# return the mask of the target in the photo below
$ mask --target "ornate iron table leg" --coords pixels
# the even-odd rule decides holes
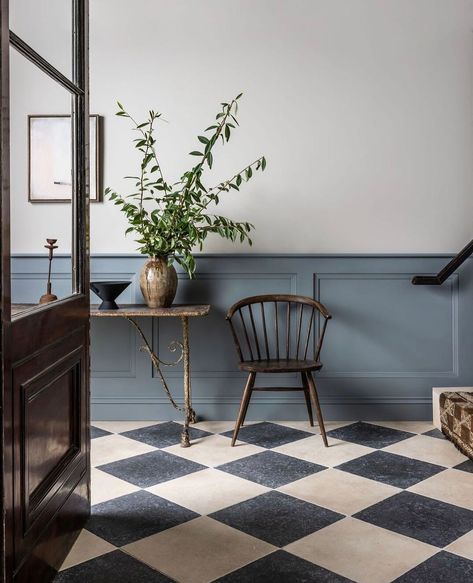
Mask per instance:
[[[181,349],[181,354],[177,360],[173,362],[167,362],[160,359],[153,351],[141,328],[134,319],[130,317],[126,317],[136,330],[140,336],[144,343],[140,350],[146,352],[149,356],[155,369],[157,372],[163,387],[173,407],[185,415],[184,426],[181,435],[181,447],[190,447],[189,430],[189,425],[196,422],[196,414],[192,407],[191,396],[190,367],[189,340],[189,334],[188,317],[181,317],[183,342],[173,341],[170,346],[171,352]],[[180,407],[175,401],[171,394],[169,387],[160,366],[175,366],[183,360],[184,370],[184,408]]]
[[[190,371],[189,335],[188,317],[181,317],[182,327],[183,349],[183,356],[184,378],[183,376],[184,390],[185,418],[184,427],[181,436],[181,447],[190,447],[189,430],[189,425],[196,422],[196,414],[192,407]]]

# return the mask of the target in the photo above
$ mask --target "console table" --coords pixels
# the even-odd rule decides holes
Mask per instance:
[[[196,422],[196,414],[192,407],[190,371],[189,326],[189,318],[207,316],[210,310],[210,305],[174,305],[168,308],[150,308],[144,305],[123,305],[117,310],[99,310],[97,306],[91,306],[90,317],[101,318],[123,318],[129,321],[136,330],[143,341],[143,346],[139,349],[148,354],[170,401],[174,408],[185,415],[184,424],[181,436],[181,447],[190,447],[189,430],[189,424]],[[143,317],[160,318],[179,318],[182,326],[182,341],[176,340],[169,345],[169,349],[173,352],[180,351],[179,358],[172,362],[163,361],[153,350],[151,345],[136,320]],[[179,407],[173,398],[162,370],[162,366],[175,366],[183,361],[184,408]]]

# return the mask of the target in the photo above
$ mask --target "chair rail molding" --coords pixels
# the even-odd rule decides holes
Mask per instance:
[[[324,368],[318,376],[318,387],[325,419],[428,419],[431,414],[431,390],[434,385],[465,386],[473,382],[473,300],[473,260],[466,259],[461,270],[449,276],[442,286],[412,286],[411,279],[416,273],[437,273],[452,256],[444,254],[355,254],[202,254],[197,256],[197,273],[193,281],[180,271],[176,303],[210,303],[212,308],[208,318],[191,322],[190,331],[193,399],[199,416],[208,419],[235,419],[246,375],[238,371],[232,338],[225,320],[227,308],[242,297],[269,293],[306,295],[322,302],[333,315],[327,334],[322,356]],[[140,343],[127,323],[110,320],[93,323],[91,344],[91,398],[93,419],[164,419],[175,418],[147,359],[139,350]],[[143,303],[137,279],[145,258],[137,254],[101,254],[90,257],[93,279],[130,279],[132,284],[119,299],[117,303]],[[47,273],[46,255],[24,254],[12,257],[12,296],[15,303],[37,302]],[[304,398],[297,394],[257,393],[248,414],[254,419],[306,419]],[[178,331],[172,321],[146,322],[146,333],[165,360],[170,356],[167,347]],[[70,256],[60,255],[55,258],[52,277],[56,286],[69,284]],[[182,371],[176,369],[168,378],[176,399],[181,402]],[[275,385],[276,376],[267,374],[257,384]],[[284,384],[299,383],[296,375],[286,374]]]

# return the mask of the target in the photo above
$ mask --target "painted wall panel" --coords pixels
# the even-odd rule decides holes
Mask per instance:
[[[238,371],[236,355],[225,315],[229,306],[240,297],[263,293],[296,293],[320,299],[332,312],[322,359],[326,366],[317,378],[322,404],[328,419],[421,419],[430,416],[431,387],[471,385],[473,381],[473,261],[469,261],[442,287],[411,286],[412,275],[437,272],[448,260],[449,256],[415,255],[357,256],[337,255],[203,255],[198,257],[198,275],[191,281],[179,271],[178,303],[211,303],[212,309],[209,317],[191,321],[190,334],[194,406],[202,418],[231,419],[235,417],[244,382],[244,375]],[[96,419],[156,419],[179,418],[168,402],[145,354],[139,351],[140,341],[127,322],[114,320],[92,322],[92,417]],[[145,259],[136,255],[101,255],[92,257],[93,280],[130,279],[132,284],[119,299],[119,303],[142,303],[142,298],[136,278]],[[304,419],[306,414],[301,394],[259,393],[252,401],[248,417],[255,419]],[[15,278],[14,299],[34,302],[45,278],[47,263],[42,256],[15,256],[13,263]],[[176,355],[168,351],[170,340],[181,338],[179,321],[141,321],[144,331],[164,360],[172,360]],[[182,370],[180,366],[165,370],[172,391],[180,401],[182,393]],[[57,257],[53,272],[53,288],[61,284],[69,258]],[[278,381],[292,385],[298,382],[297,375],[286,375]],[[257,384],[273,384],[275,379],[269,376],[259,379]],[[38,282],[38,289],[30,282]]]
[[[374,375],[389,376],[450,376],[456,374],[458,365],[458,332],[457,313],[458,289],[456,277],[441,287],[418,287],[411,284],[411,274],[380,275],[376,274],[336,274],[332,275],[318,275],[317,280],[317,290],[320,301],[329,304],[336,315],[327,340],[324,353],[325,375],[366,376]]]

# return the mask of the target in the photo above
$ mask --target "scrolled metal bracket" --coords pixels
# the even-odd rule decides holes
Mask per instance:
[[[132,317],[126,316],[126,319],[131,323],[138,333],[143,343],[139,351],[147,353],[160,380],[167,397],[174,408],[185,415],[185,422],[181,437],[181,447],[190,447],[189,432],[189,423],[196,423],[196,414],[191,404],[189,367],[188,321],[186,317],[181,318],[183,329],[183,341],[173,340],[168,347],[171,352],[175,352],[180,351],[179,357],[173,361],[167,361],[163,360],[155,353],[141,328],[138,324]],[[162,366],[173,367],[181,363],[182,361],[184,365],[184,408],[178,405],[172,395],[162,370]]]

